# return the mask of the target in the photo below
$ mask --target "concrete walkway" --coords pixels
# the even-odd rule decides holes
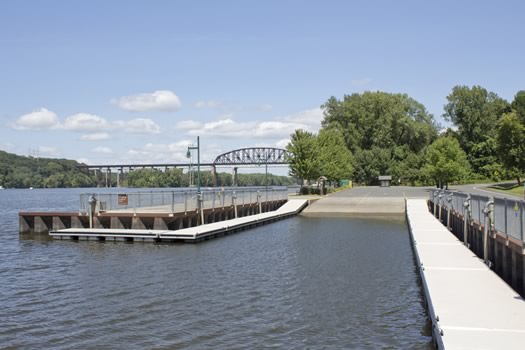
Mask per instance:
[[[525,301],[452,234],[430,213],[425,199],[407,199],[407,218],[424,290],[433,326],[433,332],[439,349],[525,349]]]
[[[314,202],[302,212],[301,216],[365,216],[399,216],[405,213],[405,197],[418,198],[428,198],[428,192],[429,188],[417,187],[398,186],[385,188],[370,186],[368,187],[359,187],[339,192],[329,195]]]

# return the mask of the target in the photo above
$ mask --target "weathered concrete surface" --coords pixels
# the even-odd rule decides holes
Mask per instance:
[[[405,214],[405,198],[428,198],[428,188],[417,188],[401,186],[389,187],[391,188],[371,187],[360,187],[339,192],[328,196],[318,200],[313,203],[300,214],[303,216],[365,216],[371,215],[376,216],[397,216]]]
[[[318,200],[304,210],[301,215],[306,216],[341,216],[364,215],[400,215],[404,214],[405,210],[404,198],[399,197],[389,198],[366,197],[364,198],[331,198],[329,197]]]

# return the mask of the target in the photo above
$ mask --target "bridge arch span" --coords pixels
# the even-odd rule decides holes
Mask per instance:
[[[289,164],[289,160],[293,154],[284,149],[269,147],[252,147],[250,148],[243,148],[230,151],[217,156],[212,165],[259,165],[264,164],[275,165],[280,164],[284,165]]]

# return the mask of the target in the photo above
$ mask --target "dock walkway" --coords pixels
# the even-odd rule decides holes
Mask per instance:
[[[72,228],[53,231],[48,232],[54,239],[72,239],[87,240],[110,241],[154,241],[158,242],[167,241],[199,242],[199,241],[234,232],[247,228],[257,226],[292,216],[298,214],[307,204],[307,200],[301,199],[294,199],[287,202],[277,210],[208,224],[176,230],[148,230],[126,229],[96,229]]]
[[[525,300],[501,279],[480,259],[452,234],[429,212],[426,199],[406,199],[406,212],[409,228],[433,327],[434,337],[440,349],[523,349],[525,345]]]

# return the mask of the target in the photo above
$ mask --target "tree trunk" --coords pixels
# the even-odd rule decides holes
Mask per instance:
[[[521,186],[521,181],[520,176],[517,176],[517,180],[518,186]]]

